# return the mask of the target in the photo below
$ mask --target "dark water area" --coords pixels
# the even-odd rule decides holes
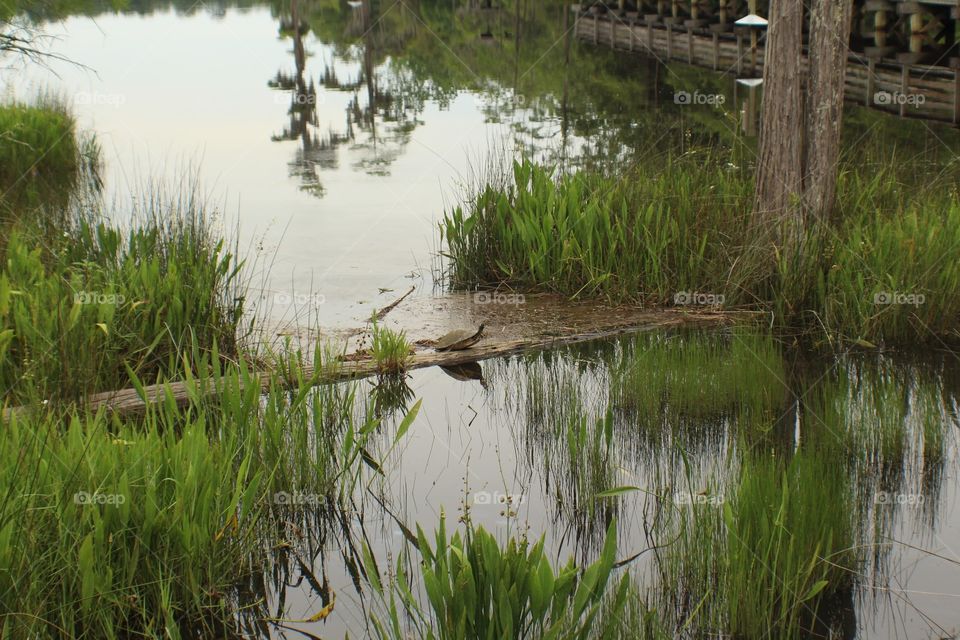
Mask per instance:
[[[55,73],[17,70],[1,76],[7,93],[28,98],[42,88],[64,96],[104,149],[106,196],[122,205],[132,189],[159,177],[171,183],[196,180],[217,200],[259,269],[258,302],[276,330],[309,312],[325,330],[354,328],[412,284],[424,299],[437,293],[438,219],[477,181],[500,173],[521,154],[566,170],[592,166],[611,171],[684,153],[717,153],[734,165],[752,167],[760,92],[724,75],[597,49],[570,41],[562,12],[529,3],[525,15],[478,9],[471,2],[359,3],[302,0],[298,3],[79,3],[40,11],[59,53],[90,68],[54,64]],[[609,521],[617,521],[621,558],[642,554],[627,565],[649,607],[672,613],[711,587],[691,578],[730,542],[714,537],[725,505],[741,503],[748,470],[777,474],[796,460],[799,478],[825,478],[841,493],[824,497],[824,517],[836,518],[853,568],[848,587],[818,610],[819,631],[846,638],[953,638],[960,628],[960,534],[957,443],[960,358],[945,349],[917,355],[848,353],[827,359],[787,348],[760,332],[722,331],[647,335],[481,363],[484,382],[459,380],[436,368],[413,372],[401,380],[356,382],[358,415],[382,416],[383,475],[359,489],[352,511],[296,510],[288,540],[267,572],[248,586],[251,600],[263,597],[271,617],[306,619],[323,606],[328,586],[337,594],[336,609],[323,623],[290,624],[322,637],[365,637],[374,604],[359,578],[359,547],[365,542],[384,567],[400,558],[406,526],[432,531],[444,514],[450,524],[464,517],[498,535],[544,536],[551,559],[595,559]],[[917,185],[957,164],[960,136],[956,130],[852,108],[846,117],[844,152],[867,163],[904,153],[903,184]],[[419,416],[396,449],[387,451],[403,411],[422,400]],[[674,631],[686,637],[725,636],[722,621],[706,610],[703,626]],[[276,625],[244,620],[251,636],[302,637]],[[719,97],[704,105],[677,102],[678,91]],[[610,499],[596,494],[624,485],[642,488]],[[679,531],[697,531],[671,547]]]

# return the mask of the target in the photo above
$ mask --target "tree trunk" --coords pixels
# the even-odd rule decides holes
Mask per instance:
[[[797,0],[771,0],[769,23],[765,49],[764,71],[764,91],[756,185],[755,220],[758,224],[765,242],[771,239],[780,246],[785,239],[782,235],[798,224],[802,226],[803,160],[803,130],[804,124],[801,67],[802,45],[803,4]]]
[[[805,209],[813,219],[824,220],[833,214],[835,202],[838,159],[839,161],[846,68],[853,2],[839,0],[813,0],[810,16],[809,77],[806,117],[807,144],[804,165],[806,173],[804,177]]]

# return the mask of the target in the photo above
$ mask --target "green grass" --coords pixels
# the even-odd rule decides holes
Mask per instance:
[[[960,196],[951,166],[921,188],[901,183],[893,160],[842,171],[838,189],[837,225],[811,230],[802,259],[794,262],[775,252],[771,259],[751,250],[752,172],[731,166],[714,151],[641,163],[614,177],[587,170],[563,176],[525,161],[515,164],[511,182],[483,187],[468,203],[447,213],[440,227],[449,259],[449,283],[454,287],[509,285],[515,289],[555,291],[572,297],[594,297],[653,305],[671,305],[694,301],[724,308],[743,307],[769,311],[780,329],[799,330],[831,339],[904,342],[917,336],[957,335],[960,300],[952,294],[960,282],[960,263],[952,259],[960,247]],[[923,299],[922,304],[882,304],[886,292],[895,301]]]
[[[371,331],[371,352],[378,369],[382,373],[398,372],[403,371],[411,354],[411,346],[407,339],[404,331],[397,332],[382,326],[374,322]]]
[[[41,95],[33,105],[11,104],[0,108],[0,194],[0,257],[0,405],[12,406],[45,403],[75,403],[92,393],[129,387],[133,377],[148,381],[181,378],[195,353],[208,353],[215,343],[222,357],[237,360],[253,320],[243,317],[246,286],[236,248],[221,238],[215,213],[203,202],[195,185],[188,185],[175,193],[148,191],[122,211],[109,210],[100,197],[98,177],[99,153],[95,140],[78,136],[72,115],[59,98]],[[131,221],[125,229],[106,221],[119,218]]]
[[[353,387],[314,389],[307,378],[294,393],[286,390],[278,376],[263,397],[255,375],[241,365],[221,368],[215,353],[202,366],[212,382],[193,381],[191,397],[200,397],[203,384],[214,384],[221,392],[218,402],[194,402],[184,409],[163,401],[136,421],[113,420],[104,414],[74,413],[64,422],[54,413],[39,413],[6,421],[0,449],[0,622],[4,637],[145,638],[225,637],[242,616],[267,617],[259,593],[245,599],[238,586],[264,570],[287,522],[299,510],[337,508],[348,503],[364,466],[362,453],[378,423],[351,420]]]
[[[441,226],[452,260],[452,285],[459,286],[508,282],[522,288],[542,288],[576,296],[603,296],[660,303],[671,302],[675,293],[684,290],[723,293],[729,256],[729,234],[738,226],[723,228],[744,215],[743,204],[749,200],[749,190],[737,173],[721,169],[690,171],[690,164],[668,163],[659,179],[638,175],[618,179],[585,171],[555,179],[551,171],[526,162],[515,164],[512,185],[503,190],[491,186],[481,191],[466,211],[460,207],[447,215]]]
[[[245,288],[236,254],[216,236],[206,211],[200,208],[180,209],[171,206],[151,210],[136,227],[125,233],[98,220],[100,211],[85,211],[73,227],[57,238],[33,224],[19,223],[9,232],[0,273],[0,384],[4,404],[16,405],[34,401],[77,401],[90,393],[128,387],[131,373],[150,382],[160,378],[183,377],[184,356],[194,349],[209,350],[215,341],[224,357],[237,358]]]
[[[53,202],[62,206],[81,173],[85,159],[89,159],[92,142],[84,143],[78,140],[74,118],[63,103],[57,98],[42,96],[32,104],[17,103],[0,105],[0,221],[23,212],[22,208]]]
[[[620,579],[611,600],[605,601],[617,549],[615,523],[610,526],[599,558],[581,572],[572,560],[556,571],[545,553],[543,539],[532,545],[525,539],[510,539],[502,547],[493,536],[482,528],[467,528],[464,537],[458,531],[448,538],[445,522],[442,518],[433,547],[419,527],[416,549],[422,559],[420,572],[428,607],[422,607],[400,562],[395,580],[385,586],[380,579],[380,571],[369,552],[365,551],[367,576],[380,599],[384,614],[373,617],[374,629],[381,640],[416,638],[443,640],[482,639],[560,639],[615,638],[619,616],[625,607],[629,584],[627,577]],[[401,612],[407,616],[412,628],[406,630]]]
[[[356,412],[354,386],[315,387],[316,378],[307,378],[303,355],[285,350],[262,363],[276,372],[265,395],[250,365],[262,357],[245,342],[253,320],[244,317],[246,283],[236,249],[221,238],[215,216],[189,187],[173,196],[148,192],[119,217],[132,220],[127,229],[112,225],[95,189],[83,180],[71,116],[48,108],[9,107],[0,117],[17,117],[22,124],[8,132],[36,142],[13,147],[10,136],[0,142],[4,185],[17,197],[5,199],[0,236],[0,406],[21,408],[0,422],[0,637],[119,638],[238,637],[238,626],[262,628],[267,594],[240,587],[260,583],[274,560],[272,552],[305,510],[342,510],[352,496],[365,464],[376,467],[367,445],[379,422]],[[123,418],[82,408],[88,394],[167,380],[186,381],[190,403],[180,408],[169,396],[142,416]],[[34,163],[27,151],[46,156],[20,181],[16,163]],[[312,360],[320,372],[328,359],[319,347]],[[42,128],[55,121],[64,139],[53,145],[53,128]]]

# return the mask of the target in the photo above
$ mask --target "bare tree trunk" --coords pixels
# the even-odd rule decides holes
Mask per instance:
[[[802,223],[803,163],[803,132],[804,124],[801,67],[802,45],[803,4],[797,0],[771,0],[768,34],[765,49],[764,72],[764,95],[756,185],[755,217],[765,240],[769,240],[768,233],[772,233],[774,242],[780,245],[791,227]]]
[[[809,71],[809,82],[806,117],[807,144],[804,165],[806,172],[804,177],[805,209],[813,219],[825,220],[832,214],[835,204],[837,165],[839,159],[846,67],[851,26],[853,3],[845,0],[813,0],[810,16]]]

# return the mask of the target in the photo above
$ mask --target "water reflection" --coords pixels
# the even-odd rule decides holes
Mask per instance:
[[[654,58],[591,47],[567,38],[571,18],[562,6],[461,0],[421,0],[334,2],[327,0],[279,0],[269,3],[226,3],[217,7],[269,6],[283,39],[291,41],[292,67],[277,72],[268,82],[275,90],[289,94],[288,120],[272,139],[299,142],[288,172],[307,192],[324,195],[323,171],[338,169],[344,147],[350,151],[352,167],[370,175],[389,176],[397,158],[406,153],[429,108],[448,109],[462,96],[489,122],[508,126],[508,149],[559,166],[599,166],[611,169],[656,155],[671,155],[702,147],[736,149],[743,145],[743,162],[751,164],[762,86],[742,85],[730,76],[681,64],[663,65]],[[848,152],[862,154],[864,141],[883,141],[876,151],[882,156],[895,144],[911,154],[924,153],[932,163],[955,158],[960,134],[948,128],[897,119],[853,107],[848,112],[844,135]],[[183,3],[157,0],[133,3],[127,10],[141,12],[191,9]],[[724,96],[722,101],[703,105],[679,104],[675,96],[683,92]],[[107,9],[102,2],[72,3],[69,12],[94,15]],[[310,69],[311,54],[319,56],[317,68]],[[51,9],[49,18],[63,15]]]
[[[484,363],[481,371],[435,371],[378,381],[365,403],[337,400],[337,410],[323,417],[323,433],[338,433],[344,411],[381,419],[382,447],[365,452],[366,479],[350,497],[305,514],[277,513],[276,527],[262,533],[275,562],[246,583],[237,601],[269,603],[269,610],[243,609],[242,626],[250,635],[278,633],[264,618],[307,616],[329,603],[329,588],[339,597],[336,612],[325,624],[324,635],[355,634],[366,625],[363,569],[357,554],[365,541],[385,568],[405,544],[415,522],[430,531],[444,508],[499,532],[546,533],[552,555],[592,558],[606,522],[618,518],[625,556],[646,551],[629,569],[645,588],[647,603],[678,619],[694,609],[718,563],[730,561],[719,501],[769,496],[747,481],[761,476],[782,491],[784,477],[835,487],[832,515],[842,525],[836,541],[855,551],[853,584],[833,595],[816,618],[842,636],[874,624],[883,638],[899,634],[896,618],[912,605],[889,596],[891,587],[949,593],[957,577],[947,562],[909,576],[904,568],[930,557],[912,548],[956,547],[956,407],[960,368],[950,355],[936,360],[846,357],[828,361],[782,350],[764,336],[663,334]],[[324,194],[323,171],[337,168],[344,148],[356,152],[354,169],[384,177],[423,123],[428,106],[446,109],[466,95],[487,120],[508,124],[517,146],[532,156],[566,166],[598,164],[607,167],[702,146],[733,148],[740,143],[741,111],[753,111],[761,90],[740,93],[733,80],[707,71],[609,52],[565,48],[563,13],[529,4],[527,14],[466,2],[349,3],[298,0],[271,6],[281,35],[292,43],[293,70],[281,69],[269,82],[290,106],[277,140],[297,143],[289,173],[310,193]],[[848,113],[847,149],[862,152],[868,140],[883,155],[895,144],[923,156],[905,171],[940,171],[944,157],[956,157],[956,134],[858,109]],[[399,416],[419,395],[424,402],[420,417],[380,471],[368,463],[386,456]],[[724,108],[677,106],[673,93],[694,88],[728,95]],[[948,624],[955,612],[919,595],[912,602],[937,622]],[[724,609],[718,604],[699,632],[729,628]],[[643,490],[603,499],[596,493],[625,484]],[[291,475],[309,468],[308,458],[291,458]],[[137,12],[168,8],[168,3],[135,3]],[[323,63],[310,71],[311,51],[323,50]],[[927,635],[919,619],[903,637]],[[699,523],[705,538],[681,537]],[[515,507],[499,501],[502,496],[523,496]],[[293,454],[305,450],[299,443],[284,443]],[[378,248],[358,259],[376,262]],[[318,449],[342,445],[333,437]]]
[[[890,598],[891,588],[948,592],[957,568],[914,574],[908,567],[931,557],[922,550],[956,545],[956,385],[960,364],[957,360],[879,356],[818,357],[782,348],[771,338],[742,330],[719,333],[660,333],[487,362],[483,368],[485,387],[429,370],[414,373],[407,381],[424,406],[399,451],[389,454],[358,497],[365,507],[334,517],[343,535],[367,541],[380,563],[396,559],[415,523],[430,531],[444,510],[502,535],[526,530],[534,539],[545,533],[551,556],[560,560],[571,554],[583,561],[595,559],[605,527],[615,518],[621,531],[621,555],[646,607],[657,611],[662,630],[692,637],[775,626],[805,630],[814,637],[851,638],[878,630],[886,637],[915,637],[928,628],[922,617],[901,629],[891,622],[915,606],[935,625],[949,622],[935,597],[913,594],[909,600]],[[756,616],[775,605],[763,600],[779,581],[795,579],[789,559],[799,548],[827,558],[828,595],[778,621]],[[359,629],[368,605],[355,569],[333,567],[328,550],[327,565],[311,568],[337,589],[347,621],[330,619],[327,629]],[[398,425],[392,410],[410,404],[409,390],[391,408],[375,398],[354,410],[383,416],[382,449],[369,452],[380,461]],[[798,576],[789,588],[805,594],[819,576]],[[297,600],[306,587],[274,582]],[[602,498],[599,493],[627,485],[638,489]],[[755,558],[775,542],[778,554]],[[383,380],[383,399],[396,387]],[[728,578],[750,574],[749,585]]]
[[[319,126],[317,111],[317,91],[312,79],[305,80],[306,55],[303,37],[310,29],[301,19],[298,0],[291,0],[289,14],[280,17],[280,35],[292,38],[295,73],[291,75],[281,70],[267,84],[273,89],[290,93],[289,122],[280,134],[272,136],[273,141],[299,141],[300,145],[296,152],[295,158],[290,164],[290,175],[298,179],[302,190],[319,197],[325,193],[317,171],[318,165],[322,167],[325,160],[329,168],[335,166],[336,155],[329,153],[332,145],[318,137],[316,130]]]

